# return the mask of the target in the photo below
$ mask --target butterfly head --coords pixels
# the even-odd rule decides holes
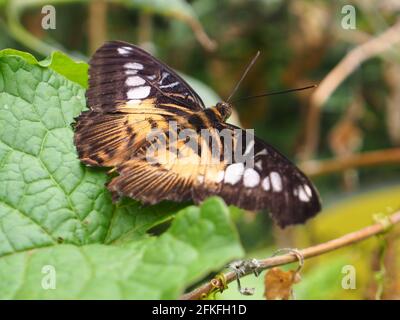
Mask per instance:
[[[227,120],[230,116],[232,112],[232,105],[227,102],[221,101],[223,102],[219,102],[216,104],[216,108],[220,115],[223,121]]]

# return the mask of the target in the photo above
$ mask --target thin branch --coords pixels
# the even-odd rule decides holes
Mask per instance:
[[[373,236],[383,233],[387,231],[387,226],[379,222],[354,232],[347,234],[343,236],[299,251],[302,256],[306,259],[324,254],[325,253],[359,242]],[[284,254],[286,255],[276,256],[258,261],[260,266],[258,270],[260,271],[274,267],[291,263],[297,260],[296,256],[292,254]],[[211,282],[207,282],[194,290],[181,296],[181,300],[193,300],[200,299],[205,294],[207,295],[214,287]],[[392,225],[400,223],[400,211],[397,212],[388,217],[391,224]],[[230,271],[223,274],[228,284],[236,279],[236,272]],[[213,279],[213,280],[217,286],[222,286],[221,280]],[[248,269],[241,277],[251,273]]]
[[[61,44],[57,43],[51,44],[41,40],[29,32],[21,23],[20,19],[24,11],[29,9],[48,4],[48,1],[44,0],[28,0],[24,1],[7,1],[6,4],[5,11],[7,19],[7,26],[10,33],[14,38],[25,46],[45,56],[50,56],[52,52],[58,50],[68,52]],[[77,3],[84,2],[84,0],[54,0],[50,3],[52,4]],[[76,52],[69,52],[70,55],[78,59],[85,60],[85,56]]]
[[[327,160],[311,160],[300,163],[299,166],[308,176],[318,176],[343,171],[347,169],[366,167],[388,164],[400,164],[400,148],[392,148],[388,149],[354,154],[344,157],[340,157]]]
[[[20,21],[20,17],[25,10],[47,4],[47,0],[27,0],[23,1],[8,1],[6,7],[7,25],[9,30],[14,37],[16,39],[29,48],[36,51],[45,56],[49,55],[56,50],[60,50],[67,52],[60,44],[55,45],[51,45],[34,36],[24,28]],[[182,21],[188,25],[192,30],[198,42],[208,51],[214,51],[217,47],[217,43],[208,36],[200,22],[194,17],[186,15],[176,14],[172,14],[173,17]],[[129,9],[132,7],[140,7],[146,6],[146,2],[141,6],[139,1],[138,5],[135,1],[129,2],[122,0],[104,0],[104,2],[121,5]],[[51,4],[57,4],[86,3],[89,1],[81,0],[53,0]],[[75,53],[70,53],[70,55],[75,56],[82,59],[83,57],[78,55]],[[153,10],[154,13],[163,14],[156,10]]]
[[[104,43],[107,38],[107,2],[104,0],[94,0],[89,3],[89,22],[88,20],[89,28],[89,48],[90,54],[93,54],[96,50],[98,48]]]
[[[194,33],[195,36],[198,41],[207,51],[211,52],[215,51],[217,47],[217,42],[212,39],[208,36],[203,27],[199,21],[193,18],[188,19],[184,18],[182,20],[188,24],[191,28]]]
[[[149,46],[150,43],[152,38],[153,28],[152,13],[147,12],[145,11],[141,11],[139,17],[138,38],[138,42],[141,46],[146,47],[144,46]]]
[[[320,111],[322,107],[339,85],[365,61],[382,53],[391,48],[396,44],[400,42],[400,19],[394,25],[378,36],[369,40],[362,44],[357,46],[347,53],[345,57],[340,61],[322,81],[311,97],[309,113],[307,120],[304,147],[301,155],[303,159],[308,159],[312,157],[317,147],[319,136]]]

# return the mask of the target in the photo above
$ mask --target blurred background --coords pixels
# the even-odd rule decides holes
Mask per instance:
[[[272,225],[268,215],[233,210],[241,239],[249,257],[266,258],[278,247],[305,247],[334,238],[372,223],[374,214],[390,214],[400,208],[400,0],[315,1],[253,0],[96,0],[92,1],[62,0],[0,0],[0,49],[13,48],[30,52],[40,60],[59,49],[76,59],[87,61],[89,56],[106,40],[124,40],[141,46],[178,71],[183,73],[209,106],[229,95],[250,59],[260,50],[261,55],[235,95],[236,99],[253,95],[311,85],[319,85],[315,89],[242,101],[237,103],[232,121],[246,128],[254,128],[257,135],[276,147],[298,164],[312,179],[320,191],[324,207],[323,213],[305,225],[281,230]],[[302,281],[294,286],[295,298],[303,299],[400,299],[400,232],[398,228],[388,234],[307,261],[302,272]],[[344,266],[354,266],[357,273],[356,288],[343,288]],[[254,298],[263,299],[263,280],[250,275],[243,280],[243,286],[256,287]],[[243,299],[233,283],[227,291],[216,297]]]

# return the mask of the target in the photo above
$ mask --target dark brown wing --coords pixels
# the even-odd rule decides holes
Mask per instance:
[[[86,164],[94,166],[115,166],[129,160],[140,146],[146,142],[146,137],[153,128],[166,128],[169,120],[177,119],[181,121],[189,116],[195,111],[202,110],[204,105],[201,99],[187,83],[171,69],[138,47],[124,42],[114,41],[106,43],[96,51],[89,63],[89,86],[86,94],[89,110],[82,113],[77,119],[74,138],[80,159]]]
[[[131,44],[119,41],[112,41],[106,43],[96,51],[90,61],[89,76],[89,87],[86,94],[88,103],[90,109],[100,112],[114,112],[117,105],[121,105],[135,106],[148,99],[152,99],[158,107],[164,108],[166,104],[172,104],[176,105],[178,109],[186,109],[190,111],[197,111],[204,108],[204,103],[191,87],[175,72],[167,66],[140,48]]]
[[[274,148],[263,141],[251,135],[246,139],[245,130],[228,124],[222,123],[216,126],[220,133],[224,129],[231,133],[233,138],[232,151],[240,148],[241,155],[251,155],[246,167],[245,160],[236,160],[234,155],[232,162],[221,159],[224,163],[223,171],[218,174],[219,181],[206,176],[202,183],[198,183],[194,186],[192,195],[195,202],[199,202],[212,195],[219,195],[229,204],[253,211],[267,209],[281,227],[298,223],[302,223],[319,212],[321,208],[320,198],[317,191],[309,179],[292,163]],[[237,143],[239,136],[244,141],[241,145]]]
[[[165,200],[179,201],[193,199],[195,203],[199,203],[208,197],[214,195],[220,196],[229,204],[253,211],[267,209],[280,226],[284,227],[291,224],[302,223],[320,211],[321,207],[319,196],[315,188],[308,178],[293,164],[289,160],[268,144],[250,134],[246,136],[245,130],[226,124],[220,123],[214,128],[208,128],[209,140],[195,129],[191,135],[196,143],[194,148],[184,137],[177,139],[176,144],[171,144],[170,133],[162,139],[166,149],[155,147],[159,152],[148,152],[158,143],[154,142],[145,145],[136,153],[136,157],[116,167],[119,175],[112,180],[108,187],[114,194],[127,196],[152,204]],[[237,154],[242,155],[242,159],[237,159]],[[227,142],[230,135],[232,143]]]

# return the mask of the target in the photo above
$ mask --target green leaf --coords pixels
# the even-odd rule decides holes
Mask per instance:
[[[116,205],[112,204],[109,193],[103,185],[108,181],[104,170],[89,168],[82,165],[76,155],[71,124],[73,120],[85,107],[84,91],[82,87],[64,78],[48,68],[41,67],[31,60],[26,61],[20,57],[2,55],[0,59],[0,135],[0,223],[0,255],[27,249],[51,245],[61,242],[65,242],[80,245],[97,242],[111,242],[127,235],[132,239],[144,234],[146,230],[166,220],[182,206],[170,203],[141,209],[136,201],[128,200]]]
[[[15,56],[24,58],[24,60],[31,64],[35,64],[39,65],[43,67],[47,67],[55,71],[71,81],[77,83],[86,88],[88,79],[87,70],[88,72],[88,66],[85,62],[81,61],[75,61],[65,54],[59,51],[55,51],[47,58],[39,62],[34,56],[29,53],[13,49],[5,49],[0,51],[0,58],[3,56]]]
[[[0,259],[0,283],[5,284],[0,286],[0,299],[7,299],[129,299],[177,299],[185,288],[209,272],[221,268],[226,261],[242,256],[243,252],[229,217],[229,210],[219,198],[213,198],[206,201],[201,208],[190,206],[178,213],[169,230],[157,238],[151,237],[135,242],[131,242],[121,246],[111,246],[95,244],[82,246],[62,245],[7,255]],[[51,266],[55,272],[55,289],[44,290],[41,282],[46,280],[45,266]]]
[[[154,206],[144,207],[134,200],[126,199],[117,204],[112,203],[109,193],[104,185],[108,179],[103,169],[86,167],[79,162],[73,142],[73,131],[71,127],[73,120],[85,107],[84,88],[77,83],[86,65],[77,65],[73,74],[67,70],[61,71],[75,77],[75,83],[53,70],[64,59],[58,54],[40,64],[32,55],[10,50],[0,52],[0,298],[177,298],[187,286],[213,270],[219,269],[224,263],[243,254],[236,232],[228,216],[229,210],[219,198],[209,199],[199,208],[191,206],[178,213],[170,229],[159,237],[151,237],[145,233],[151,228],[170,219],[185,205],[168,202]],[[57,290],[44,290],[41,285],[42,269],[45,264],[55,266],[57,274]]]
[[[202,82],[192,77],[185,74],[180,73],[180,74],[193,88],[196,92],[202,99],[206,107],[210,107],[215,105],[217,103],[222,100],[213,90]]]

